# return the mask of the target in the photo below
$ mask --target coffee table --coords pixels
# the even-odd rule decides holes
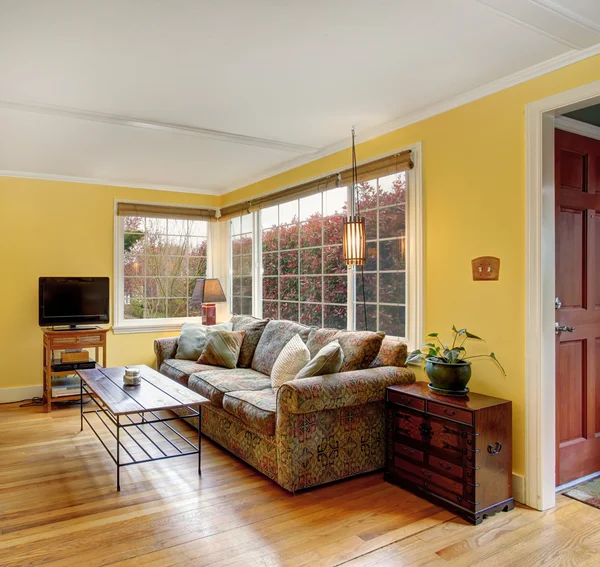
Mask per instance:
[[[126,466],[198,454],[198,474],[201,475],[201,451],[200,438],[201,404],[208,400],[145,365],[134,365],[140,369],[141,382],[139,386],[123,386],[123,377],[126,367],[100,368],[76,371],[81,379],[81,432],[85,420],[117,465],[116,489],[120,492],[120,469]],[[168,423],[172,421],[191,418],[198,417],[198,442],[197,446]],[[116,441],[116,451],[112,451],[100,434],[103,428],[96,429],[91,421],[95,418],[101,422]],[[84,395],[89,396],[99,409],[84,411],[83,400]],[[185,415],[178,415],[164,410],[183,410]]]

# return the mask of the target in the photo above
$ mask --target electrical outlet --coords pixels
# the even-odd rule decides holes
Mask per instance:
[[[472,259],[472,265],[473,281],[497,281],[499,277],[500,259],[495,257],[487,256]]]

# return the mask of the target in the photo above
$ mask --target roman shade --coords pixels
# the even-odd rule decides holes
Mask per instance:
[[[117,216],[132,216],[162,218],[173,218],[189,220],[195,220],[216,221],[216,210],[214,209],[178,206],[159,205],[138,203],[122,202],[117,204]]]
[[[352,168],[347,168],[337,173],[333,173],[323,177],[265,195],[259,196],[253,199],[221,208],[221,215],[218,220],[225,221],[235,217],[298,198],[308,196],[332,188],[352,185]],[[358,182],[368,181],[380,177],[409,170],[414,167],[411,157],[411,152],[408,150],[358,165]]]

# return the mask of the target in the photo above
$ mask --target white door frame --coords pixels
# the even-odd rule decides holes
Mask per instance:
[[[555,505],[555,337],[554,331],[555,315],[555,211],[554,188],[554,116],[600,102],[600,80],[531,103],[526,106],[526,290],[526,455],[525,504],[542,511]]]

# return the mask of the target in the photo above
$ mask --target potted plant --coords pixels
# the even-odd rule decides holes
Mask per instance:
[[[486,354],[468,356],[464,345],[469,340],[484,341],[480,337],[468,332],[467,329],[458,329],[454,326],[452,327],[453,335],[452,344],[443,344],[438,333],[427,334],[427,338],[435,340],[422,345],[426,352],[416,349],[407,356],[407,363],[414,363],[425,359],[425,371],[430,381],[429,388],[439,394],[459,396],[468,394],[469,390],[466,386],[471,377],[471,359],[483,357],[492,358],[506,377],[505,371],[493,352]]]

